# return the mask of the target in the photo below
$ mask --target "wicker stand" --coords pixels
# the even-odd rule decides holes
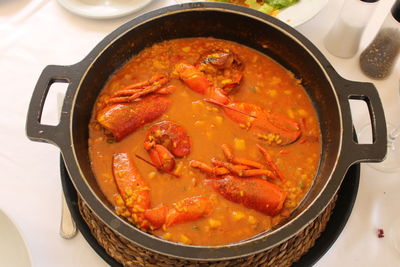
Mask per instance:
[[[156,267],[185,266],[245,266],[289,266],[298,260],[314,245],[315,241],[321,234],[324,230],[334,208],[337,197],[337,194],[324,211],[311,223],[303,230],[296,235],[285,242],[271,249],[249,256],[238,259],[214,262],[210,262],[192,261],[174,258],[158,254],[140,247],[117,234],[101,221],[89,208],[79,196],[78,198],[79,210],[82,217],[90,229],[92,234],[109,255],[124,266],[152,266]]]

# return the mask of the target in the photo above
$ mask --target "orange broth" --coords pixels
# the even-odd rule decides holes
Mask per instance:
[[[321,149],[319,124],[311,102],[299,80],[290,72],[270,58],[250,48],[228,41],[210,38],[188,38],[162,42],[145,49],[131,59],[109,79],[95,106],[100,108],[104,101],[114,92],[130,84],[146,80],[158,73],[169,74],[173,73],[174,67],[178,62],[196,63],[202,54],[217,49],[228,49],[237,54],[244,65],[243,79],[239,87],[229,95],[230,100],[254,103],[274,113],[285,115],[301,125],[302,134],[299,140],[287,146],[270,146],[228,118],[220,107],[201,101],[205,97],[190,89],[177,78],[171,78],[170,83],[177,88],[169,97],[172,101],[170,108],[158,119],[141,127],[118,142],[109,142],[104,130],[96,121],[96,107],[89,127],[89,152],[93,171],[101,189],[110,202],[115,205],[114,198],[118,193],[112,170],[112,157],[114,153],[128,153],[140,173],[150,186],[151,206],[155,207],[160,204],[172,205],[182,199],[193,196],[203,196],[211,198],[215,206],[213,212],[208,216],[194,221],[161,228],[150,232],[157,236],[171,241],[197,245],[221,245],[243,240],[270,229],[290,214],[302,200],[312,184],[319,162]],[[284,181],[277,180],[271,181],[287,192],[287,196],[282,211],[273,217],[225,199],[204,182],[207,176],[199,170],[189,167],[189,161],[195,159],[209,164],[212,157],[224,158],[220,144],[229,144],[236,155],[260,162],[264,160],[256,144],[260,144],[269,151],[276,165],[284,176]],[[162,120],[170,120],[184,127],[191,139],[191,152],[187,157],[177,159],[175,172],[179,174],[179,178],[158,171],[152,166],[136,157],[136,154],[148,159],[147,151],[143,148],[143,142],[150,126]]]

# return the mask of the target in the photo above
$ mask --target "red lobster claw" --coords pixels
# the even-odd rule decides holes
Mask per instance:
[[[174,169],[175,165],[175,157],[184,157],[190,153],[191,145],[190,139],[183,127],[173,122],[169,121],[163,121],[155,124],[150,128],[148,133],[145,139],[144,146],[148,152],[153,163],[162,171],[169,173]]]
[[[224,109],[225,114],[234,121],[247,127],[256,134],[258,138],[265,140],[269,145],[285,145],[290,144],[298,140],[301,135],[301,130],[299,125],[297,122],[279,114],[269,113],[259,106],[255,104],[244,102],[233,102],[226,105]],[[255,117],[251,117],[244,114],[249,114]]]
[[[158,228],[164,225],[168,227],[179,224],[192,221],[208,216],[213,212],[214,208],[212,201],[206,197],[196,196],[194,197],[186,198],[174,204],[173,203],[173,208],[169,208],[165,205],[161,205],[155,208],[146,211],[144,215],[147,220],[154,226]]]
[[[208,197],[195,196],[197,197],[186,198],[174,204],[174,208],[169,211],[166,217],[166,227],[182,223],[196,220],[200,218],[205,217],[210,215],[214,209],[212,201]]]
[[[236,176],[228,175],[221,179],[215,178],[208,179],[207,181],[213,188],[217,192],[230,201],[241,204],[249,208],[254,209],[270,216],[274,216],[282,209],[287,193],[276,185],[260,178],[240,178]]]
[[[226,104],[230,101],[228,97],[224,94],[223,90],[215,86],[210,82],[205,74],[192,65],[183,63],[181,63],[176,66],[176,71],[178,74],[180,79],[191,89],[201,94],[211,98],[221,103]]]
[[[203,95],[205,95],[208,90],[212,85],[210,81],[207,78],[205,74],[192,65],[183,63],[179,63],[176,67],[175,69],[179,75],[179,78],[191,89]]]
[[[138,171],[133,163],[130,159],[127,153],[119,153],[113,155],[112,167],[113,169],[113,176],[122,199],[116,200],[117,206],[117,214],[124,216],[131,222],[143,229],[148,229],[150,225],[144,218],[144,211],[150,208],[150,189],[145,181]]]
[[[165,147],[161,145],[157,144],[154,145],[154,146],[148,149],[148,152],[151,160],[154,165],[160,170],[168,173],[172,171],[175,167],[175,158],[173,154]]]

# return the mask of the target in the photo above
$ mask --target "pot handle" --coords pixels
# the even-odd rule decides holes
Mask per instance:
[[[362,162],[378,162],[383,160],[387,151],[387,134],[385,117],[383,107],[379,95],[375,86],[371,83],[350,81],[342,78],[342,85],[339,91],[337,90],[340,97],[340,101],[344,110],[344,114],[350,114],[347,116],[343,116],[344,129],[343,144],[343,152],[342,154],[349,166],[355,163]],[[349,100],[362,100],[367,104],[372,128],[372,144],[360,144],[355,141],[353,137],[355,131],[353,126]]]
[[[63,108],[64,111],[65,104],[69,101],[69,95],[74,95],[70,93],[75,91],[77,86],[76,77],[77,77],[74,66],[69,66],[49,65],[44,68],[34,89],[28,111],[26,125],[26,133],[29,139],[33,141],[51,143],[59,146],[62,144],[62,140],[68,132],[68,131],[61,130],[67,126],[68,117],[66,112],[61,112],[59,123],[56,126],[43,124],[41,122],[41,118],[46,98],[52,84],[57,82],[64,83],[69,83],[66,95],[64,99]]]

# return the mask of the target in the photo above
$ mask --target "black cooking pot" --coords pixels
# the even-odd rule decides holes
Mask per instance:
[[[47,66],[43,71],[36,85],[29,108],[26,127],[28,136],[31,140],[52,143],[60,148],[69,173],[73,183],[80,195],[96,215],[113,230],[134,243],[155,252],[175,257],[199,260],[217,260],[237,258],[266,250],[279,244],[292,237],[316,218],[330,202],[337,191],[349,166],[355,163],[365,161],[381,161],[386,153],[386,129],[384,113],[377,91],[372,84],[349,81],[340,77],[326,59],[311,42],[291,27],[272,17],[244,7],[219,3],[194,3],[167,7],[145,14],[125,24],[113,32],[97,45],[83,61],[71,66]],[[288,221],[271,230],[244,241],[216,247],[184,245],[167,241],[141,231],[131,225],[116,215],[98,186],[90,166],[88,152],[88,126],[95,101],[108,78],[130,58],[152,44],[166,40],[187,37],[213,37],[232,41],[248,46],[270,56],[300,78],[318,114],[322,136],[322,152],[319,168],[312,187],[300,206],[290,217]],[[364,100],[368,106],[372,124],[373,144],[359,144],[353,140],[353,128],[349,103],[349,99]],[[40,122],[42,111],[50,85],[55,82],[64,82],[69,83],[62,109],[60,123],[55,126],[44,125]]]

